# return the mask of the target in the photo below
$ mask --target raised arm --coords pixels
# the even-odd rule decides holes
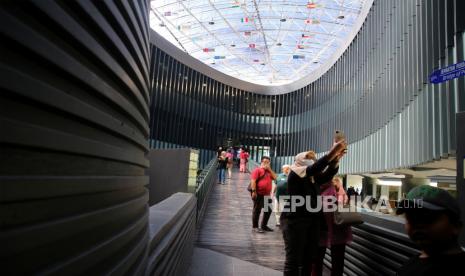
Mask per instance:
[[[326,169],[322,172],[315,175],[315,180],[317,184],[322,185],[332,180],[332,179],[337,173],[339,168],[339,164],[338,160],[335,160],[331,161]]]
[[[315,175],[320,173],[323,172],[328,165],[335,160],[337,164],[339,160],[342,156],[344,151],[347,146],[347,145],[344,140],[343,140],[339,142],[334,144],[330,151],[324,156],[317,160],[312,166],[308,166],[307,169],[307,175]],[[337,174],[337,169],[336,172]]]

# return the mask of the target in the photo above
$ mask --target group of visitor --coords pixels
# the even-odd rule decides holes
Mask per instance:
[[[312,150],[295,155],[294,164],[282,166],[282,173],[277,175],[272,169],[270,157],[262,156],[260,166],[251,171],[249,192],[253,201],[252,222],[252,233],[273,232],[268,223],[271,213],[275,212],[276,224],[281,229],[285,247],[284,275],[306,275],[319,276],[323,274],[323,261],[328,247],[331,255],[331,276],[343,276],[345,249],[352,240],[351,224],[336,224],[335,211],[324,211],[326,204],[330,201],[323,200],[323,209],[316,212],[311,210],[317,209],[317,197],[334,198],[337,204],[348,204],[349,195],[358,195],[358,191],[351,187],[345,192],[341,178],[337,177],[340,161],[347,152],[347,145],[344,139],[336,140],[327,154],[318,159]],[[420,255],[416,256],[401,267],[397,274],[401,276],[408,275],[457,275],[465,258],[465,253],[459,244],[458,238],[462,228],[461,212],[457,201],[445,190],[427,185],[422,185],[412,189],[397,207],[397,214],[405,214],[406,223],[405,227],[408,235],[421,251]],[[230,178],[235,156],[232,148],[226,151],[220,147],[218,151],[218,182],[225,185],[225,173],[227,169]],[[240,173],[247,172],[248,151],[243,148],[238,152]],[[303,204],[292,198],[297,196],[310,202]]]

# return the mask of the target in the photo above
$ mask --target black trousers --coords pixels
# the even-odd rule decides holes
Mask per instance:
[[[263,195],[258,195],[257,193],[257,196],[255,200],[252,201],[254,202],[253,209],[252,220],[253,228],[258,228],[260,214],[262,209],[264,209],[265,196]],[[272,201],[271,197],[267,196],[268,204],[268,209],[263,211],[263,216],[261,224],[261,228],[262,228],[268,225],[267,224],[272,212]]]
[[[316,256],[318,247],[320,227],[319,221],[317,218],[307,217],[281,217],[281,228],[285,245],[285,250],[286,256],[284,270],[284,276],[293,276],[310,275],[312,267],[312,263]]]
[[[342,276],[344,267],[344,257],[346,244],[331,245],[331,276]],[[323,266],[324,258],[326,250],[326,247],[319,247],[318,251],[318,255],[313,265],[312,276],[322,276],[323,272]]]

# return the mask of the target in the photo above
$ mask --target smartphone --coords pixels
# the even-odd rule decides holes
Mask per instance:
[[[335,130],[334,141],[336,143],[342,140],[345,140],[345,136],[343,132],[340,130]],[[347,147],[344,151],[344,153],[347,153]]]
[[[343,132],[340,130],[335,130],[334,141],[335,142],[337,143],[338,142],[342,140],[345,140],[345,136]]]

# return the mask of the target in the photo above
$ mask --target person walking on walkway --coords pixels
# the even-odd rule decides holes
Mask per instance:
[[[219,158],[220,157],[222,152],[223,152],[223,147],[221,146],[219,146],[216,152],[217,152],[217,158]]]
[[[263,233],[265,231],[274,231],[267,226],[268,221],[272,211],[270,207],[272,206],[271,198],[272,182],[277,177],[274,171],[271,169],[270,164],[271,162],[270,157],[264,156],[261,159],[261,165],[251,172],[251,196],[254,204],[253,207],[252,221],[253,227],[253,232],[259,233]],[[260,214],[262,209],[264,209],[265,205],[265,199],[267,202],[267,206],[268,208],[264,210],[260,228],[258,228]]]
[[[288,189],[290,200],[286,207],[291,212],[282,212],[281,217],[281,226],[285,247],[285,251],[286,255],[284,267],[284,275],[309,275],[311,272],[311,264],[316,255],[319,240],[320,228],[320,224],[323,220],[323,215],[321,211],[317,209],[317,197],[320,193],[319,186],[330,181],[338,171],[340,158],[344,155],[344,151],[347,146],[344,140],[333,145],[328,154],[319,159],[315,163],[316,157],[313,151],[300,153],[295,158],[295,162],[291,167],[291,171],[288,177]],[[306,210],[308,205],[312,210]],[[301,201],[305,201],[303,205],[300,205]]]
[[[247,172],[247,168],[246,168],[249,156],[249,154],[243,147],[240,154],[240,172]]]
[[[231,179],[232,175],[233,161],[234,156],[233,151],[234,151],[233,148],[230,148],[226,154],[227,160],[227,165],[228,175],[228,179]]]
[[[327,229],[321,231],[320,236],[319,247],[317,257],[313,263],[312,276],[321,276],[323,271],[323,262],[327,246],[331,249],[331,276],[343,276],[345,246],[352,241],[352,233],[351,226],[347,225],[339,225],[334,224],[334,212],[324,212],[324,218],[326,223]],[[336,177],[327,183],[320,186],[322,197],[331,197],[336,198],[336,202],[339,204],[348,204],[349,199],[344,190],[340,177]],[[328,202],[323,199],[323,206]]]
[[[439,188],[426,185],[422,185],[414,188],[409,192],[404,200],[400,202],[397,210],[397,214],[405,213],[406,222],[405,227],[407,233],[411,240],[418,246],[421,251],[420,255],[416,256],[411,259],[398,271],[397,276],[403,276],[412,275],[419,276],[442,275],[459,275],[463,273],[463,265],[465,262],[465,254],[458,241],[461,230],[463,225],[461,217],[460,207],[457,201],[446,191]]]
[[[283,204],[280,203],[280,196],[287,195],[287,180],[290,170],[290,165],[286,164],[282,166],[282,173],[278,175],[274,185],[272,195],[273,193],[274,206],[274,210],[276,221],[276,226],[280,226],[280,218],[282,206]]]
[[[226,156],[226,152],[224,151],[222,151],[218,158],[218,168],[217,166],[218,172],[218,184],[225,184],[225,173],[228,160],[228,159]]]

